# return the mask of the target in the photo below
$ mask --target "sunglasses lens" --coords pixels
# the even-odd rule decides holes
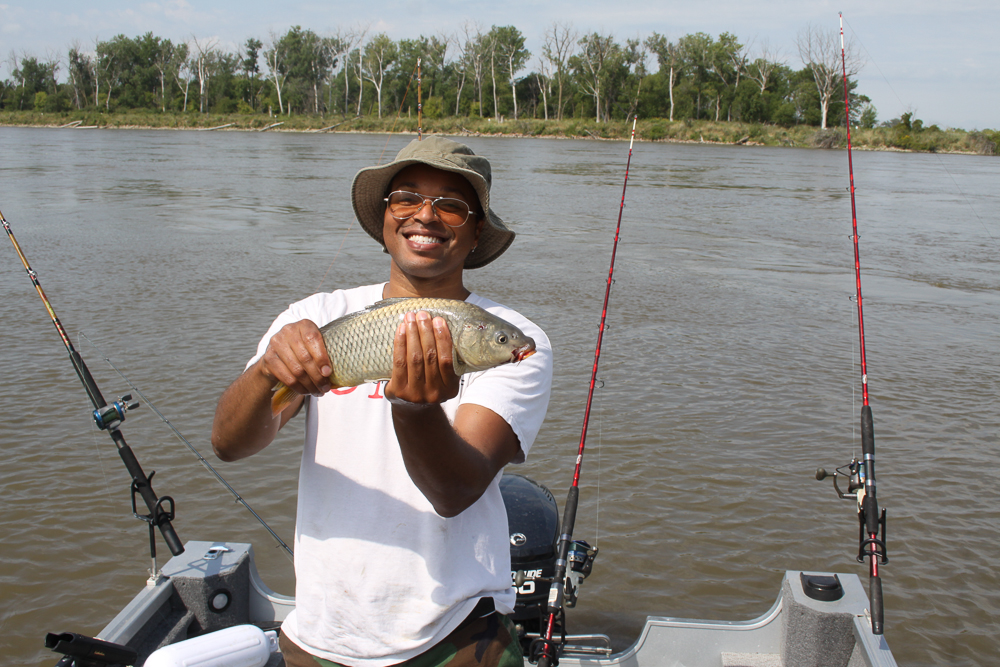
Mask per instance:
[[[451,226],[460,226],[465,223],[470,214],[470,209],[467,203],[460,199],[448,198],[426,198],[418,194],[405,191],[395,191],[388,196],[388,206],[390,214],[398,220],[405,220],[416,214],[422,207],[426,201],[430,202],[439,219],[445,224]]]
[[[415,214],[423,204],[423,198],[416,194],[402,191],[397,191],[390,194],[388,202],[390,213],[395,217],[401,219],[407,218]]]

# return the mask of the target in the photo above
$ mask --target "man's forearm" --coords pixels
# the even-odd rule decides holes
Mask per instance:
[[[454,427],[439,404],[420,405],[392,405],[393,421],[404,464],[411,479],[441,516],[450,517],[458,515],[479,499],[497,473],[518,451],[519,444],[509,426],[497,415],[488,409],[473,405],[460,406]],[[473,446],[472,441],[480,446]]]
[[[213,449],[218,457],[225,461],[234,461],[254,454],[270,444],[282,424],[282,414],[276,417],[271,414],[271,401],[273,380],[268,380],[255,363],[228,387],[220,399],[216,410],[211,438]],[[290,413],[297,409],[297,404],[287,409]],[[301,403],[301,396],[296,403]]]

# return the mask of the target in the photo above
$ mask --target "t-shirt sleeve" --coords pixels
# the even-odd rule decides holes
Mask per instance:
[[[488,408],[503,418],[512,428],[519,441],[521,452],[511,463],[523,463],[543,423],[550,396],[552,380],[552,350],[548,338],[539,327],[521,325],[522,330],[536,341],[536,352],[522,361],[503,365],[478,373],[470,374],[460,399],[461,403],[471,403]]]
[[[257,362],[263,355],[271,338],[282,328],[288,324],[307,319],[312,320],[319,328],[346,313],[347,302],[342,291],[337,292],[317,294],[292,304],[276,318],[260,341],[255,355],[247,362],[246,369]]]

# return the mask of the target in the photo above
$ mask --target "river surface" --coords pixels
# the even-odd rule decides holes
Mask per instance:
[[[576,535],[600,546],[598,561],[569,620],[571,631],[608,632],[619,649],[634,640],[647,614],[730,620],[755,618],[772,606],[786,568],[868,574],[857,562],[856,508],[813,477],[817,465],[831,470],[859,454],[860,374],[846,152],[637,142],[634,152],[597,391],[584,461]],[[388,259],[354,222],[348,194],[357,169],[389,160],[409,139],[382,135],[22,129],[0,127],[0,205],[66,329],[108,398],[130,387],[101,358],[106,355],[215,464],[208,440],[216,398],[241,371],[270,322],[289,303],[315,292],[385,280]],[[995,478],[1000,467],[1000,159],[983,157],[858,152],[855,159],[869,381],[875,425],[880,503],[888,509],[889,563],[883,566],[886,637],[900,665],[986,665],[996,661],[1000,612],[1000,495]],[[46,631],[96,634],[144,584],[149,565],[147,528],[130,515],[128,478],[108,436],[92,426],[88,401],[48,316],[10,244],[0,252],[0,405],[0,544],[0,665],[55,664],[42,642]],[[551,487],[561,506],[572,477],[628,150],[625,142],[469,138],[469,146],[494,162],[494,208],[519,234],[502,260],[466,275],[469,287],[519,310],[546,329],[555,349],[555,381],[548,418],[521,472]],[[263,528],[213,479],[147,406],[130,413],[123,432],[160,494],[175,497],[180,539],[252,541],[263,577],[278,592],[293,592],[292,566]],[[267,451],[219,469],[286,541],[292,541],[302,426],[293,422]]]

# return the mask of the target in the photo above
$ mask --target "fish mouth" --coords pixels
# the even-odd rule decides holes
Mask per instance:
[[[512,361],[519,362],[533,355],[536,351],[533,342],[529,342],[524,345],[514,349],[512,353]]]

